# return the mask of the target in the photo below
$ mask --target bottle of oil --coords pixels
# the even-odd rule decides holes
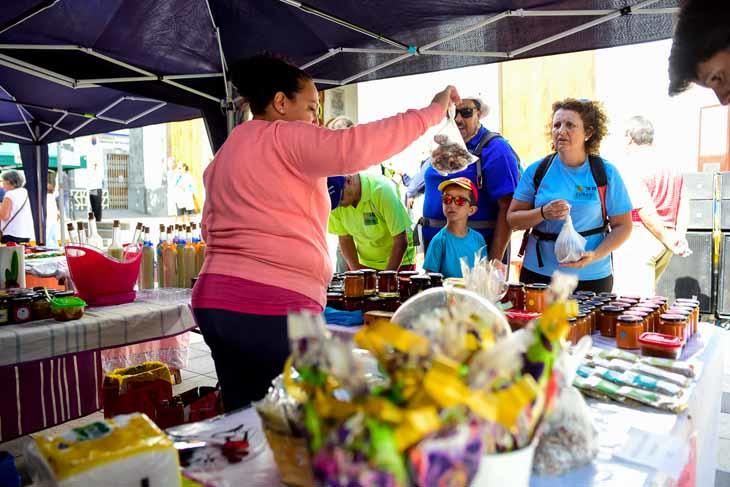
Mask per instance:
[[[69,239],[71,244],[73,245],[77,245],[78,243],[78,235],[75,230],[74,228],[74,224],[70,221],[67,225],[67,230]]]
[[[158,287],[165,287],[163,284],[163,259],[163,247],[166,241],[166,228],[164,224],[159,224],[159,239],[158,243],[156,247],[156,268]]]
[[[155,249],[151,240],[149,232],[149,227],[143,227],[143,240],[142,257],[140,275],[138,283],[139,285],[139,289],[154,289],[154,271]]]
[[[187,287],[185,284],[184,259],[184,251],[185,243],[184,228],[180,225],[176,225],[176,235],[174,241],[177,247],[177,268],[178,278],[176,287],[181,288]]]
[[[162,255],[162,287],[178,287],[178,255],[177,246],[174,240],[173,233],[173,227],[169,226],[167,229],[167,241],[163,244]]]
[[[97,229],[96,220],[92,211],[88,213],[87,232],[88,237],[87,242],[88,244],[96,247],[101,250],[103,249],[103,239],[99,234]]]
[[[196,249],[192,240],[192,230],[189,225],[186,229],[186,234],[185,245],[183,251],[183,264],[184,262],[182,273],[184,277],[183,287],[188,288],[192,288],[192,279],[197,277],[196,266]]]
[[[196,251],[196,276],[200,274],[205,258],[206,252],[207,247],[205,242],[203,241],[201,233],[193,223],[193,232],[194,244]]]
[[[112,241],[108,249],[107,254],[111,257],[122,261],[124,249],[121,244],[120,228],[120,224],[119,220],[114,220],[113,225],[112,237]]]
[[[78,241],[79,245],[83,246],[87,244],[87,234],[84,228],[84,224],[81,220],[77,223]]]

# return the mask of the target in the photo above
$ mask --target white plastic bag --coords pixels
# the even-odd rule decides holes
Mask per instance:
[[[561,230],[556,240],[555,247],[555,254],[559,263],[568,263],[575,262],[581,259],[585,250],[586,239],[575,230],[570,214],[568,214]]]
[[[455,122],[455,105],[452,104],[449,108],[448,113],[446,118],[434,136],[434,145],[432,151],[431,165],[438,172],[444,176],[464,170],[470,164],[478,160],[478,157],[470,153],[467,149],[460,132]]]

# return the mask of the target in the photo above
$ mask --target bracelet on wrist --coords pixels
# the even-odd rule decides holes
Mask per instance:
[[[547,219],[544,212],[544,205],[540,207],[541,216],[543,220],[547,220]]]

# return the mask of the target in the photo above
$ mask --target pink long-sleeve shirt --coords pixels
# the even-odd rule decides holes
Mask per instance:
[[[242,124],[233,131],[204,173],[206,196],[202,219],[204,237],[207,244],[206,261],[200,274],[215,274],[239,278],[299,293],[324,306],[326,302],[326,289],[332,275],[325,234],[330,205],[325,177],[332,175],[352,174],[384,161],[403,150],[429,128],[443,119],[444,113],[440,105],[435,103],[421,110],[412,110],[389,118],[343,130],[332,130],[301,122],[271,122],[255,120]]]

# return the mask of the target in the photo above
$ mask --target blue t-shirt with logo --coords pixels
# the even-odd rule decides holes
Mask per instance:
[[[575,167],[566,166],[556,154],[535,195],[534,175],[542,159],[529,166],[525,172],[514,194],[514,199],[534,204],[535,209],[557,199],[565,199],[571,206],[570,214],[575,228],[579,233],[602,226],[603,222],[601,203],[596,184],[587,158],[581,166]],[[580,269],[560,267],[555,256],[554,241],[541,241],[540,245],[544,267],[539,266],[536,253],[536,239],[531,235],[525,254],[523,266],[533,272],[548,276],[558,269],[566,273],[577,275],[579,280],[593,280],[605,278],[612,274],[612,265],[610,256],[594,262]],[[609,217],[621,215],[631,211],[632,205],[627,189],[617,169],[611,164],[604,161],[607,179],[606,208]],[[539,231],[558,234],[562,228],[564,222],[551,220],[542,222],[535,227]],[[596,250],[605,237],[605,233],[586,237],[586,251]]]
[[[459,278],[463,277],[460,264],[462,256],[466,258],[470,266],[473,266],[475,253],[481,250],[485,255],[486,251],[485,247],[486,243],[484,237],[478,232],[473,229],[469,228],[467,234],[463,237],[459,237],[449,232],[445,226],[435,235],[428,247],[423,267],[430,272],[437,272],[441,273],[446,277],[454,277]]]
[[[482,163],[483,184],[479,192],[477,212],[468,219],[472,221],[495,221],[498,213],[498,200],[506,196],[511,196],[514,192],[520,178],[519,164],[512,149],[506,140],[501,137],[496,137],[490,141],[481,153],[481,160],[470,165],[461,171],[444,177],[429,165],[424,174],[425,187],[423,211],[423,216],[432,219],[445,220],[442,207],[442,196],[437,186],[445,180],[460,177],[466,177],[478,186],[476,165]],[[466,145],[469,151],[474,152],[482,138],[488,134],[488,130],[482,126],[475,135]],[[436,227],[424,227],[422,231],[424,240],[428,243],[440,229]],[[476,230],[490,243],[493,233],[493,228]]]

